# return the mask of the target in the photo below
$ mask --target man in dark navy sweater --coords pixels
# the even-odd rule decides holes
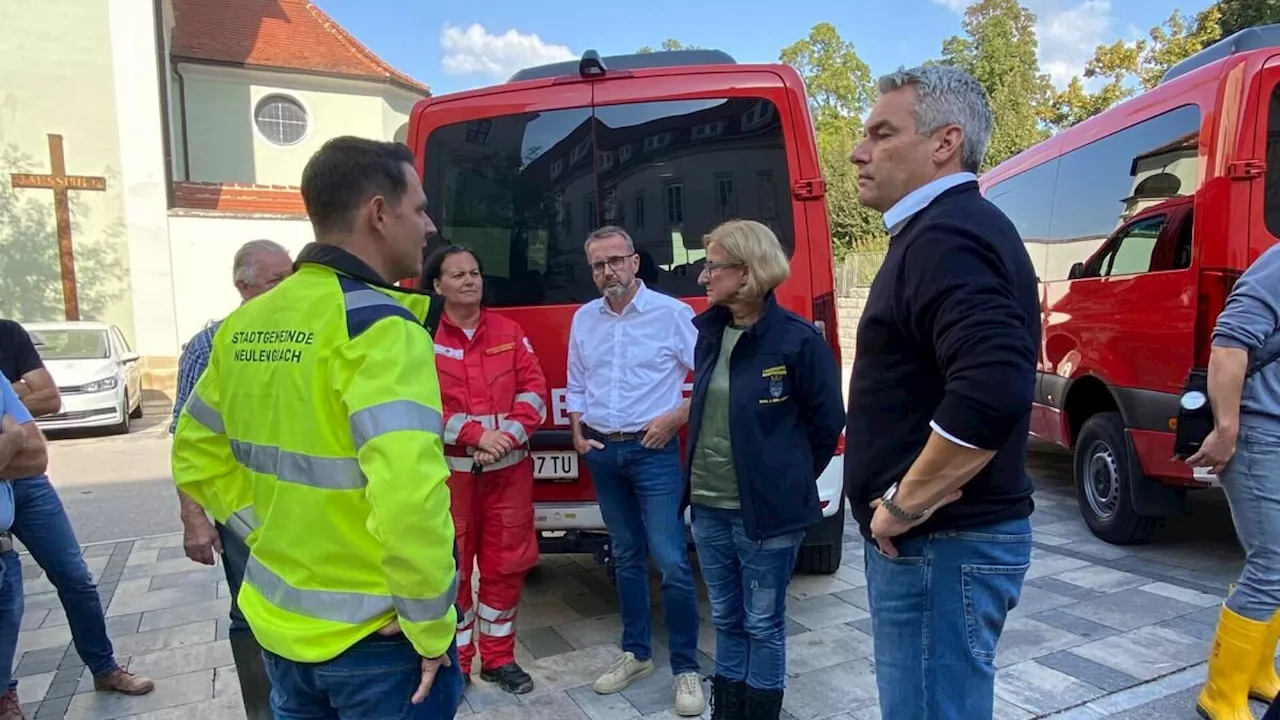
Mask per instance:
[[[866,123],[866,136],[851,157],[859,169],[860,202],[884,212],[892,240],[859,324],[847,423],[846,488],[852,511],[867,539],[865,554],[881,709],[884,720],[962,720],[993,717],[994,653],[1007,613],[1017,603],[1031,554],[1032,485],[1024,461],[1040,334],[1037,284],[1032,264],[1012,223],[979,193],[976,177],[992,128],[992,114],[984,90],[972,77],[952,67],[925,67],[891,74],[880,81],[881,96]]]

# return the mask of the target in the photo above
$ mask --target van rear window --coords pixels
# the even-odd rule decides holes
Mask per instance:
[[[650,102],[566,109],[491,117],[438,127],[426,138],[425,185],[431,215],[441,234],[432,244],[459,243],[475,249],[485,268],[486,302],[493,307],[527,306],[583,303],[599,297],[582,249],[588,233],[603,225],[621,225],[632,236],[641,259],[640,277],[651,287],[680,298],[704,295],[697,283],[704,256],[700,239],[720,222],[733,218],[755,219],[771,226],[790,255],[794,247],[789,178],[779,108],[760,97]]]

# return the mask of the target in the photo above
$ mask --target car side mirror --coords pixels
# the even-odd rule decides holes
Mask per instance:
[[[1071,267],[1067,278],[1071,280],[1083,278],[1085,275],[1085,266],[1083,262],[1076,262]]]
[[[121,355],[121,362],[125,364],[130,364],[136,362],[140,359],[140,355],[136,352],[128,352]]]

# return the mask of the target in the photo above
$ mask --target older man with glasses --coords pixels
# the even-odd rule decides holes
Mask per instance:
[[[623,623],[622,656],[594,683],[597,694],[614,694],[653,674],[647,547],[660,570],[662,602],[670,638],[671,668],[675,678],[675,709],[680,716],[699,716],[706,708],[700,680],[697,647],[699,617],[681,510],[685,494],[676,432],[688,421],[689,402],[683,399],[683,384],[692,367],[696,337],[691,306],[650,289],[636,277],[641,264],[631,237],[619,226],[606,226],[592,233],[584,245],[593,280],[604,296],[582,306],[574,315],[569,338],[567,399],[575,447],[588,465],[611,542]]]

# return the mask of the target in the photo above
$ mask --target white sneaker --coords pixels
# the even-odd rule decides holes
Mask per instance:
[[[630,686],[633,682],[649,677],[654,673],[655,667],[652,660],[642,661],[637,660],[634,654],[626,651],[594,684],[594,690],[599,694],[612,694],[620,692]]]
[[[685,717],[699,716],[704,712],[706,705],[705,697],[700,678],[698,674],[693,672],[688,672],[676,676],[674,684],[675,692],[675,709],[678,715]]]

